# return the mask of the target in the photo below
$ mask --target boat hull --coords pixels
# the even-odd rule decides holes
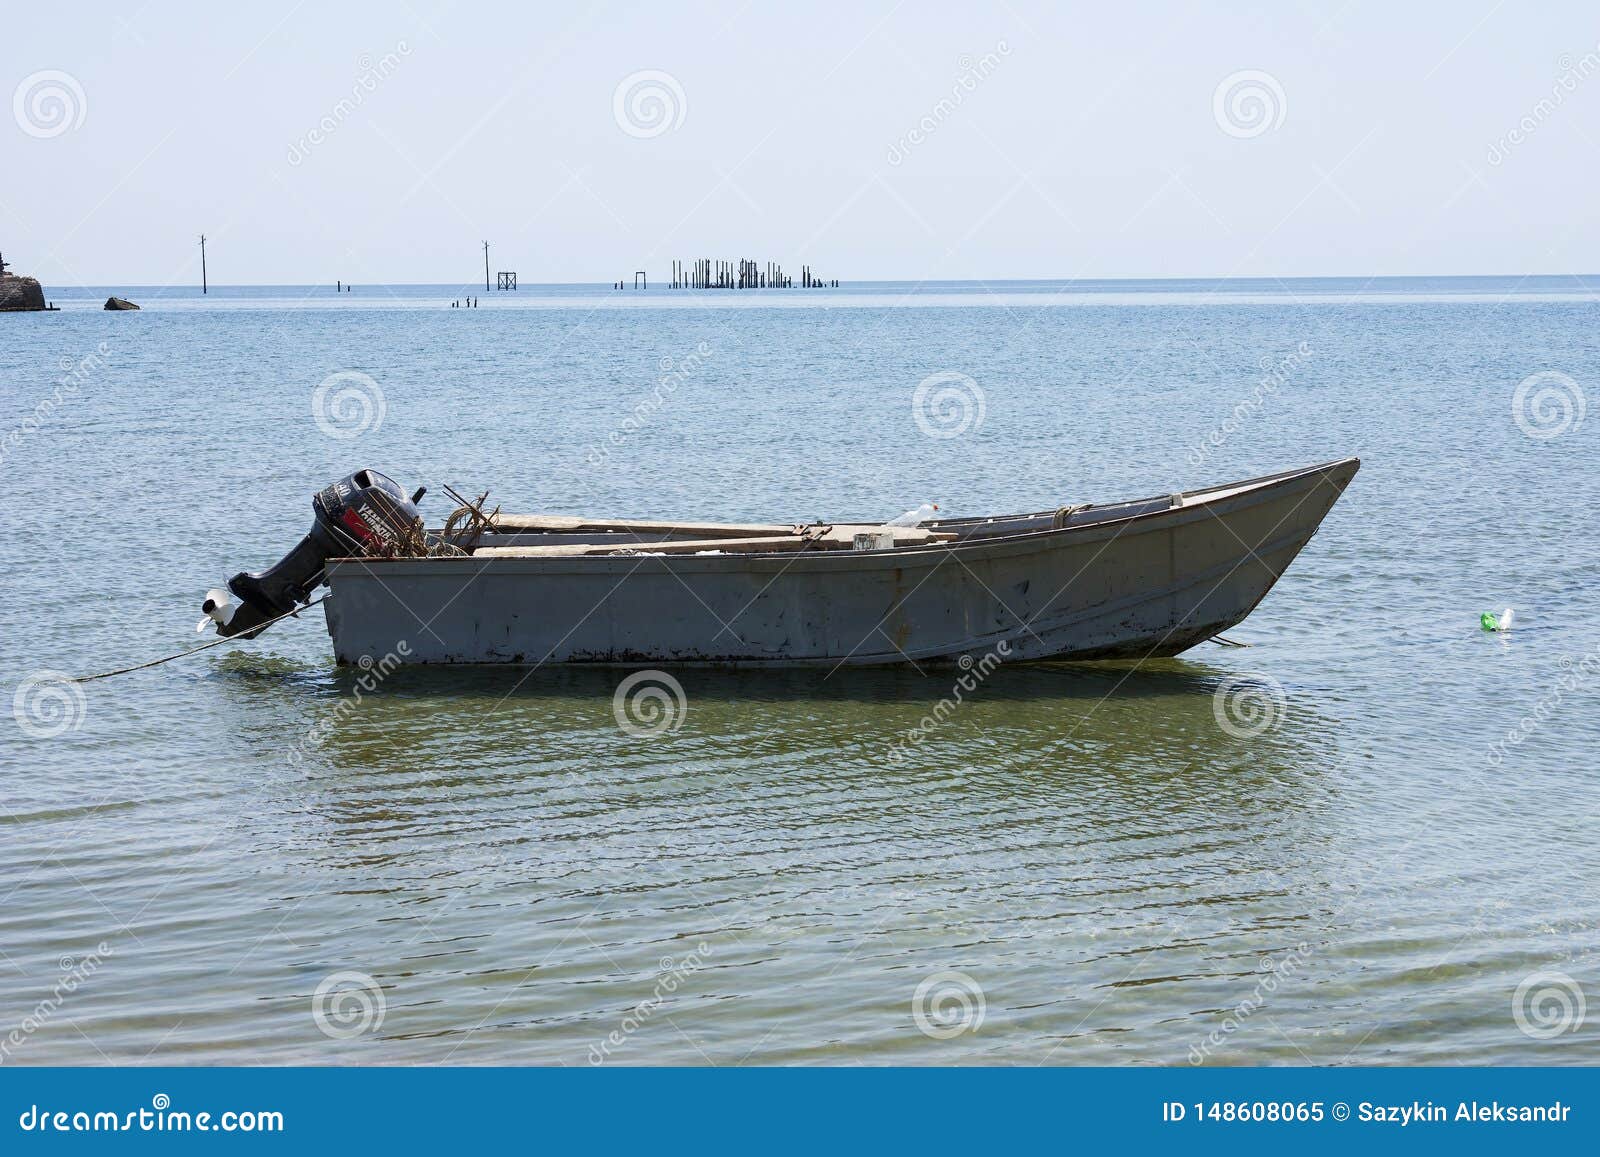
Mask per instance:
[[[1237,624],[1253,610],[1299,553],[1360,466],[1351,459],[1205,491],[1074,513],[1054,530],[1051,513],[935,524],[962,535],[956,542],[909,549],[788,553],[333,560],[329,565],[328,625],[339,663],[706,665],[744,667],[970,663],[990,654],[1013,662],[1172,656]]]

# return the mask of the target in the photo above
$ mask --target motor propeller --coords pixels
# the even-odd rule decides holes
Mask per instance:
[[[205,600],[201,608],[205,616],[196,624],[196,633],[202,633],[209,626],[215,623],[225,627],[230,622],[237,609],[237,604],[233,602],[231,593],[227,589],[214,588],[207,591]]]

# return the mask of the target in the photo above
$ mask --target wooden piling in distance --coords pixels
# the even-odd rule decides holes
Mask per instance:
[[[772,261],[761,262],[749,257],[729,259],[703,257],[686,261],[674,258],[670,264],[669,289],[745,289],[794,288],[797,279],[787,273],[780,263]],[[821,278],[809,264],[802,264],[799,283],[803,288],[838,288],[838,280]],[[635,288],[648,287],[644,270],[635,273]],[[616,288],[625,288],[625,283],[618,282]]]

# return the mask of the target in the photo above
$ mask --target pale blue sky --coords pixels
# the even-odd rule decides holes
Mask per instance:
[[[18,268],[59,286],[196,281],[195,234],[211,236],[211,278],[218,283],[469,281],[481,268],[480,239],[492,240],[495,268],[516,268],[525,281],[605,281],[643,267],[663,278],[672,257],[747,255],[813,265],[841,280],[1567,272],[1600,271],[1600,215],[1593,211],[1600,132],[1600,8],[1591,3],[1336,3],[1125,4],[937,3],[539,5],[425,0],[333,6],[93,3],[8,5],[0,64],[0,247]],[[666,131],[617,120],[615,95],[623,78],[650,69],[676,108]],[[1244,71],[1270,107],[1264,131],[1214,101],[1224,79]]]

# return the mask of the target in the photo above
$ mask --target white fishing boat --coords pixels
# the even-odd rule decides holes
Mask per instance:
[[[205,607],[223,634],[251,635],[307,602],[325,580],[327,625],[339,663],[694,665],[745,667],[969,663],[993,652],[1012,662],[1143,658],[1175,655],[1237,625],[1256,607],[1308,542],[1360,466],[1353,458],[1186,493],[993,517],[937,519],[906,528],[859,524],[706,524],[456,511],[477,525],[470,537],[454,525],[424,531],[413,497],[375,471],[360,471],[317,495],[314,530],[281,564],[260,575],[238,574],[229,586],[239,605],[217,591]]]

